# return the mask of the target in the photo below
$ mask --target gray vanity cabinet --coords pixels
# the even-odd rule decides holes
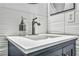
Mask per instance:
[[[76,40],[71,40],[66,42],[65,42],[52,46],[46,48],[36,51],[33,52],[28,54],[25,54],[13,44],[10,42],[9,43],[9,48],[8,46],[9,51],[8,49],[9,55],[10,56],[75,56],[76,54],[76,44],[75,46]]]

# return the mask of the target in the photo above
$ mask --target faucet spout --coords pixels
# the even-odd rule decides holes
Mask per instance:
[[[38,18],[37,17],[33,19],[32,24],[32,35],[35,35],[35,29],[34,25],[37,24],[39,27],[40,25],[40,23],[36,22],[38,21],[34,21]]]

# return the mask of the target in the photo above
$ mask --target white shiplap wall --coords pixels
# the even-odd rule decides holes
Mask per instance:
[[[5,36],[4,35],[0,35],[0,56],[7,56],[8,54],[8,42]]]
[[[64,33],[64,14],[57,14],[59,15],[49,16],[48,21],[48,33]]]

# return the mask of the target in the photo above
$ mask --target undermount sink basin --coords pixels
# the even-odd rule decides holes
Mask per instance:
[[[32,40],[44,40],[48,38],[52,38],[61,37],[59,36],[47,35],[46,34],[44,35],[39,34],[40,35],[26,35],[25,37]]]
[[[47,36],[43,35],[26,35],[25,37],[29,39],[36,40],[47,39]]]

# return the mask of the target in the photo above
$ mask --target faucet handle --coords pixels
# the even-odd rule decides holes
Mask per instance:
[[[36,24],[40,25],[42,24],[38,23]]]
[[[34,20],[38,19],[37,18],[37,17],[33,19]]]

